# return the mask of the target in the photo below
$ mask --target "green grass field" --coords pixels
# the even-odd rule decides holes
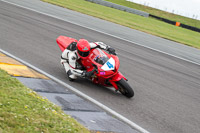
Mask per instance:
[[[54,132],[63,133],[89,133],[89,131],[72,118],[64,113],[61,109],[36,93],[19,82],[17,79],[10,76],[4,71],[0,69],[0,133],[25,133],[23,132],[30,133],[34,132],[43,133],[56,133]]]
[[[196,48],[200,48],[200,33],[189,30],[179,27],[174,26],[157,20],[152,18],[147,18],[133,14],[107,7],[93,3],[85,1],[86,0],[41,0],[47,2],[66,8],[86,14],[100,18],[109,21],[122,25],[135,29],[151,34],[165,38],[171,40],[185,44]],[[125,0],[120,0],[123,1]]]

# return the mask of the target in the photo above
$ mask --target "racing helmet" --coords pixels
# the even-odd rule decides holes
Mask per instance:
[[[89,55],[91,47],[90,49],[90,45],[88,41],[84,39],[80,39],[77,43],[77,52],[80,57],[80,58],[84,59],[87,58],[88,54]]]

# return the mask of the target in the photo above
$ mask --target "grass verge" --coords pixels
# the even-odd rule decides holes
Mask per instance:
[[[61,108],[53,104],[46,99],[40,96],[29,88],[27,88],[16,79],[10,76],[4,71],[0,69],[0,133],[4,133],[11,132],[15,133],[32,132],[39,132],[52,133],[57,132],[62,133],[60,132],[79,133],[89,133],[89,131],[72,118],[64,113]]]
[[[200,33],[189,30],[179,27],[174,26],[157,20],[152,18],[147,18],[133,14],[107,7],[82,0],[43,0],[41,1],[47,2],[66,8],[86,14],[100,18],[109,21],[122,25],[135,29],[148,33],[165,38],[171,40],[185,44],[200,49]]]

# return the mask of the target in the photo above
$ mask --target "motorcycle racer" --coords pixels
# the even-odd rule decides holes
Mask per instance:
[[[64,67],[70,81],[76,80],[78,76],[79,77],[87,78],[91,77],[95,70],[90,71],[82,70],[82,68],[78,62],[78,60],[86,60],[90,53],[91,48],[92,49],[99,48],[107,51],[111,54],[116,55],[115,51],[116,50],[107,45],[102,42],[94,42],[90,43],[85,39],[81,39],[77,42],[72,42],[63,52],[61,56],[61,63]]]

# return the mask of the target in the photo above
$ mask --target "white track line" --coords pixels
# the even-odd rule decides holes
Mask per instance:
[[[176,56],[177,55],[170,54],[166,52],[159,50],[143,45],[136,42],[125,39],[111,34],[95,29],[85,26],[79,24],[71,21],[62,19],[63,18],[56,17],[56,16],[41,12],[30,8],[26,7],[10,2],[9,2],[5,0],[0,0],[0,1],[4,1],[3,2],[11,4],[22,8],[36,12],[50,17],[54,18],[70,23],[74,24],[78,26],[92,30],[103,34],[108,35],[112,37],[117,38],[121,40],[129,42],[145,48],[161,53],[174,57],[178,59],[184,60],[184,61],[192,63],[200,66],[200,63],[196,62],[180,57]]]
[[[99,102],[92,98],[81,92],[75,88],[51,75],[32,65],[13,55],[1,49],[0,48],[0,52],[1,52],[11,57],[16,60],[17,60],[27,66],[43,74],[53,80],[60,84],[61,84],[66,87],[70,90],[74,92],[78,95],[88,100],[101,108],[107,112],[114,116],[120,120],[124,122],[133,128],[142,133],[149,133],[149,132],[141,127],[135,123],[126,118],[118,113],[111,109]]]

